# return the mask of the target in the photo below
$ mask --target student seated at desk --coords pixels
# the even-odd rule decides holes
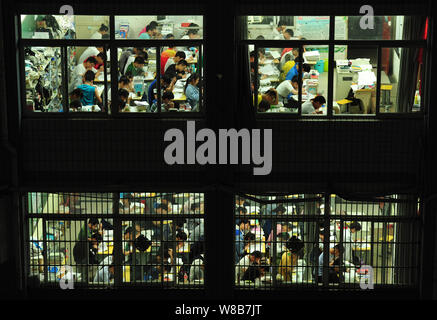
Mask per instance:
[[[176,77],[171,78],[171,77],[167,75],[163,75],[165,76],[162,76],[160,81],[161,87],[161,95],[165,92],[172,92],[174,88],[174,86],[176,82]],[[150,106],[152,106],[157,100],[157,79],[155,79],[149,86],[147,99]]]
[[[330,259],[329,266],[329,283],[340,283],[343,279],[343,273],[349,271],[344,265],[342,262],[342,267],[340,268],[341,261],[340,260],[340,255],[344,252],[344,248],[341,244],[337,244],[332,248],[330,248],[330,254],[334,256]],[[318,282],[322,282],[323,272],[323,251],[319,257],[319,263]]]
[[[321,108],[326,102],[325,98],[322,96],[317,96],[312,99],[308,100],[302,104],[302,114],[321,114],[323,113],[321,109]]]
[[[169,57],[166,61],[164,68],[161,69],[161,74],[163,75],[171,65],[177,64],[179,61],[184,60],[186,59],[186,55],[184,51],[178,51],[173,57]]]
[[[273,39],[278,40],[284,40],[283,32],[286,30],[287,25],[285,21],[284,20],[280,20],[277,25],[273,30]]]
[[[102,100],[98,92],[98,89],[93,84],[95,78],[95,74],[93,71],[89,70],[84,74],[83,79],[83,84],[77,87],[82,91],[83,95],[81,99],[81,104],[84,106],[95,105],[96,99],[100,105],[101,103],[102,105]]]
[[[141,53],[139,52],[144,52],[144,48],[142,47],[135,47],[131,49],[129,47],[127,50],[123,51],[120,57],[119,62],[119,69],[120,73],[125,74],[125,72],[124,72],[128,64],[128,62],[131,63],[132,61],[129,62],[129,58],[132,56],[137,56]]]
[[[286,245],[287,251],[282,254],[281,260],[278,271],[284,281],[291,281],[293,272],[297,266],[297,263],[300,256],[302,256],[302,250],[304,246],[303,242],[295,236],[293,236],[287,241]]]
[[[196,280],[201,281],[199,280],[204,280],[204,254],[202,253],[195,258],[191,264],[189,275],[189,278],[190,282],[194,282]]]
[[[104,63],[106,62],[107,56],[105,52],[99,52],[96,56],[92,56],[96,59],[97,63],[94,65],[94,69],[95,69],[101,72],[100,73],[104,72]],[[88,57],[87,59],[89,59]]]
[[[200,37],[199,33],[198,35],[199,29],[199,25],[194,23],[189,23],[191,24],[187,27],[190,28],[187,32],[188,33],[181,38],[182,39],[199,39]]]
[[[134,92],[133,83],[133,78],[129,78],[128,76],[121,76],[119,80],[118,81],[118,89],[123,89],[129,92]],[[109,88],[108,93],[108,98],[109,104],[111,101],[111,88]]]
[[[184,90],[184,93],[188,102],[192,109],[192,111],[197,111],[199,102],[199,89],[198,85],[200,78],[199,74],[194,73],[187,79]]]
[[[129,73],[128,72],[132,74],[132,76],[144,76],[145,72],[144,69],[143,69],[146,62],[144,58],[139,56],[137,56],[133,62],[128,66],[125,73]]]
[[[188,64],[186,60],[184,59],[181,60],[177,62],[179,63],[170,65],[165,72],[165,75],[171,78],[172,80],[175,76],[177,80],[184,78],[186,78],[187,75],[185,74]]]
[[[270,109],[271,104],[272,105],[277,105],[279,102],[278,93],[276,89],[272,88],[270,88],[267,92],[261,95],[258,95],[258,112],[265,112]]]
[[[112,262],[110,265],[100,266],[99,269],[94,278],[94,282],[99,283],[105,283],[105,284],[109,283],[114,279],[115,269],[114,265]]]
[[[125,108],[128,106],[129,96],[129,92],[125,89],[119,89],[118,92],[118,100],[119,112],[125,112],[129,111]]]
[[[83,83],[83,77],[86,72],[90,70],[94,72],[96,77],[100,76],[100,71],[98,71],[93,67],[97,64],[97,60],[93,57],[89,57],[87,60],[82,63],[77,65],[74,69],[72,73],[71,78],[69,85],[69,91],[71,92]]]
[[[88,47],[82,54],[79,59],[77,64],[81,64],[82,63],[90,57],[92,56],[96,56],[100,53],[104,52],[104,47]]]
[[[298,78],[296,75],[292,80],[286,80],[280,83],[276,89],[278,93],[278,94],[283,100],[287,99],[287,100],[291,98],[292,95],[298,95],[298,91],[299,87]],[[305,88],[302,87],[302,94],[306,94]]]
[[[106,24],[101,24],[100,28],[91,36],[91,39],[102,39],[103,35],[108,34],[109,30],[108,26],[104,25]]]
[[[302,65],[303,73],[306,72],[310,72],[311,68],[310,65],[304,63],[303,62],[303,58],[299,57],[298,56],[295,60],[295,64],[294,65],[286,75],[285,79],[288,80],[292,80],[294,76],[298,76],[300,66],[299,68],[299,63],[303,63]]]
[[[241,259],[236,266],[235,270],[235,274],[236,280],[238,283],[242,279],[247,269],[251,266],[255,265],[259,265],[262,255],[260,251],[255,251],[251,253],[246,255],[242,258]]]
[[[161,112],[168,112],[170,108],[174,108],[175,106],[174,102],[172,101],[174,98],[174,94],[171,92],[165,91],[162,96],[161,107]],[[158,112],[158,103],[156,100],[152,105],[150,111],[153,112]]]
[[[157,36],[157,25],[153,24],[150,24],[146,26],[145,32],[140,33],[139,38],[140,39],[151,39],[155,37],[156,34]]]

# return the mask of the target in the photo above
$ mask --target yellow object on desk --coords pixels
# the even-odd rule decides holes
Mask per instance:
[[[131,266],[127,265],[123,267],[123,281],[126,282],[130,282],[130,267]]]
[[[347,99],[343,99],[335,102],[338,102],[336,103],[340,105],[345,104],[352,103],[352,101]]]
[[[176,94],[174,99],[171,100],[176,101],[186,101],[187,98],[186,97],[183,93],[182,95],[178,95],[177,97]]]

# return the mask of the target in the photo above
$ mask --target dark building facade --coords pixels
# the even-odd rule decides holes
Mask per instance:
[[[336,117],[332,113],[323,118],[259,114],[254,113],[251,105],[247,53],[248,42],[241,36],[244,26],[238,17],[252,15],[315,15],[336,16],[359,15],[360,1],[314,1],[310,4],[282,1],[238,1],[226,6],[219,2],[154,2],[126,1],[122,4],[112,1],[72,2],[76,15],[203,15],[204,27],[203,51],[204,55],[204,107],[200,114],[145,116],[69,114],[56,115],[38,114],[28,115],[21,109],[23,104],[21,59],[19,31],[20,14],[57,14],[64,1],[33,2],[29,1],[5,1],[1,3],[0,116],[1,125],[0,168],[0,280],[9,298],[32,298],[44,296],[74,296],[79,293],[42,288],[32,289],[27,278],[25,234],[27,220],[22,198],[29,192],[91,192],[119,194],[125,190],[167,192],[203,192],[205,199],[205,287],[199,290],[183,289],[183,299],[228,299],[252,297],[262,300],[282,298],[327,298],[338,297],[361,298],[431,298],[435,296],[436,224],[435,146],[436,112],[432,106],[433,91],[437,86],[433,76],[435,41],[434,1],[370,1],[376,15],[428,16],[428,36],[424,50],[427,55],[422,112],[411,114]],[[417,280],[412,287],[389,286],[370,291],[325,290],[321,289],[239,290],[234,284],[235,195],[268,193],[285,194],[336,194],[346,198],[374,199],[378,196],[397,194],[409,199],[420,199],[420,215],[415,218],[418,246],[418,268],[414,270]],[[272,129],[272,173],[264,176],[253,176],[251,165],[167,165],[163,158],[165,147],[164,134],[170,127],[185,130],[187,120],[195,120],[197,129],[244,128]],[[93,292],[93,297],[126,296],[137,290],[157,299],[181,299],[182,290],[142,287]],[[92,45],[91,40],[83,40],[82,46]],[[363,39],[360,45],[376,45]],[[274,46],[268,41],[258,46]],[[423,45],[418,41],[409,45]]]

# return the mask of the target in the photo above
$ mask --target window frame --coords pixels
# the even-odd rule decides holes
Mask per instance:
[[[160,39],[145,40],[141,39],[115,39],[115,16],[138,16],[138,14],[110,13],[103,16],[109,17],[109,39],[22,39],[21,15],[42,14],[38,12],[27,12],[21,9],[17,14],[17,42],[19,75],[18,88],[21,101],[20,109],[23,118],[93,118],[100,119],[129,118],[176,119],[201,119],[206,117],[206,91],[207,73],[204,60],[204,50],[207,38],[204,31],[202,39],[189,40],[181,39],[168,40]],[[105,80],[105,95],[111,88],[111,102],[117,101],[118,82],[114,81],[108,82],[106,76],[110,75],[112,79],[118,79],[118,68],[117,49],[123,47],[146,46],[156,48],[156,58],[157,88],[160,93],[160,60],[161,54],[159,49],[170,44],[177,46],[192,46],[199,47],[199,58],[198,62],[201,87],[199,91],[199,110],[195,112],[161,112],[161,94],[158,95],[158,112],[118,112],[118,106],[114,102],[111,106],[106,98],[105,112],[69,112],[68,95],[68,73],[63,75],[61,87],[63,95],[67,94],[62,100],[66,105],[62,112],[34,112],[26,111],[26,82],[24,64],[24,48],[33,46],[46,47],[58,47],[62,48],[77,47],[102,46],[110,50],[110,55],[106,58],[112,68],[109,73],[105,64],[104,74]],[[63,70],[67,71],[68,66],[66,56],[62,56],[62,49],[61,52]],[[194,13],[191,15],[202,16],[203,22],[202,30],[205,30],[205,14]],[[91,15],[89,14],[74,13],[78,16]],[[179,14],[179,16],[188,16],[191,14]],[[48,14],[59,15],[59,13],[45,13]],[[111,114],[107,113],[111,107]],[[173,16],[178,14],[169,14]]]
[[[249,92],[249,102],[255,117],[259,120],[266,119],[292,119],[311,120],[315,119],[344,120],[351,119],[355,120],[360,119],[372,120],[387,119],[421,118],[427,115],[430,98],[430,94],[428,89],[430,81],[430,72],[427,67],[431,54],[431,29],[428,25],[428,30],[427,39],[415,40],[335,40],[335,22],[337,15],[329,15],[329,40],[265,40],[245,39],[246,35],[242,33],[243,39],[239,38],[239,43],[245,47],[249,56],[249,45],[253,45],[255,53],[255,70],[254,75],[255,79],[259,79],[258,66],[258,48],[276,48],[297,47],[301,50],[302,46],[307,45],[328,45],[329,51],[328,63],[329,67],[328,72],[327,115],[301,115],[301,105],[296,113],[291,113],[257,112],[257,99],[258,93],[258,84],[255,80],[253,94]],[[334,115],[333,110],[334,76],[335,59],[334,58],[334,49],[336,45],[359,46],[377,47],[377,57],[378,61],[376,70],[377,76],[375,114],[342,114]],[[422,48],[423,52],[423,90],[421,98],[421,107],[419,111],[404,113],[380,113],[381,77],[381,52],[382,48],[402,48],[404,47]],[[240,14],[237,18],[243,27],[243,31],[247,32],[247,19],[248,14],[244,15]],[[431,24],[431,16],[422,16]],[[300,67],[299,72],[299,78],[302,79],[302,70]],[[301,90],[299,90],[299,101],[301,101]],[[250,82],[250,67],[248,70]]]
[[[122,213],[119,206],[120,200],[120,191],[104,191],[100,192],[74,191],[30,191],[21,193],[20,199],[23,223],[22,237],[23,241],[23,251],[24,279],[28,279],[31,275],[31,267],[35,265],[30,264],[30,244],[32,241],[30,237],[29,230],[30,222],[34,219],[42,219],[42,228],[43,238],[47,233],[45,224],[49,221],[83,221],[86,227],[89,218],[108,219],[112,219],[114,230],[113,235],[114,269],[114,279],[113,283],[93,283],[87,280],[74,283],[75,288],[104,290],[113,289],[139,288],[152,291],[157,289],[162,290],[193,290],[197,292],[201,292],[205,290],[207,285],[207,276],[200,284],[184,283],[180,284],[175,281],[167,286],[163,276],[160,281],[155,283],[151,282],[133,281],[123,281],[123,259],[122,246],[127,242],[123,238],[123,232],[122,223],[125,222],[133,223],[135,221],[156,221],[173,220],[177,218],[188,218],[202,220],[205,224],[207,219],[205,201],[206,203],[206,192],[188,190],[167,191],[169,190],[152,191],[158,195],[150,198],[154,199],[165,194],[184,194],[188,193],[195,196],[203,195],[204,210],[203,213],[186,213],[172,214]],[[29,195],[33,193],[43,194],[46,195],[53,194],[59,197],[77,193],[92,198],[87,194],[96,194],[98,199],[104,195],[108,195],[107,199],[111,199],[112,203],[112,212],[104,213],[47,213],[29,212],[29,203],[31,200]],[[39,286],[39,288],[59,288],[59,282],[49,280],[47,268],[51,266],[47,257],[47,243],[50,242],[46,239],[36,241],[42,241],[44,250],[43,254],[44,280]],[[204,260],[205,270],[207,267],[207,253],[205,247]],[[175,244],[176,242],[174,234],[172,240],[160,240]],[[78,240],[62,240],[61,242],[66,242],[72,244]],[[207,235],[205,233],[203,243],[206,244]],[[145,191],[132,190],[129,192],[143,192]],[[161,267],[165,266],[161,261]],[[88,263],[87,267],[93,265]],[[77,267],[78,264],[72,265]]]
[[[410,232],[415,232],[418,239],[410,240],[406,244],[419,248],[415,258],[417,264],[416,268],[409,268],[409,274],[414,280],[409,285],[395,284],[380,284],[374,283],[375,290],[396,288],[405,289],[416,289],[420,288],[421,268],[421,249],[424,243],[419,235],[423,230],[422,219],[423,198],[412,194],[389,194],[382,199],[377,197],[353,195],[348,195],[349,201],[337,193],[327,192],[313,193],[314,197],[306,198],[301,198],[301,195],[308,195],[295,192],[278,194],[256,192],[258,193],[234,193],[234,204],[233,221],[243,218],[250,219],[251,215],[249,213],[242,215],[236,214],[236,200],[240,198],[266,204],[305,203],[314,203],[319,200],[323,200],[324,210],[321,214],[309,215],[266,215],[264,220],[271,220],[273,225],[277,222],[300,222],[319,223],[324,226],[324,239],[323,243],[324,265],[329,264],[330,226],[331,221],[339,221],[341,230],[345,222],[355,221],[360,222],[370,222],[371,224],[380,223],[412,224]],[[272,292],[287,290],[295,292],[323,290],[333,290],[347,292],[348,290],[359,291],[358,284],[351,282],[341,282],[337,285],[329,282],[328,275],[328,267],[323,268],[323,278],[322,283],[303,283],[277,284],[277,269],[272,274],[272,281],[270,285],[258,287],[253,285],[247,286],[236,283],[235,268],[239,262],[233,259],[233,290],[245,293],[255,290],[265,290]],[[395,215],[386,216],[380,215],[353,215],[331,214],[331,209],[336,207],[334,197],[340,197],[342,201],[364,203],[384,203],[407,204],[412,207],[408,209],[413,213],[414,204],[418,206],[418,214],[405,216]],[[298,198],[268,200],[260,199],[257,197],[273,196],[298,195]],[[336,240],[334,244],[343,243],[343,232],[340,232],[340,239]],[[273,232],[273,243],[278,243],[276,232]],[[233,252],[236,251],[237,241],[234,237],[233,246]],[[399,195],[409,197],[411,199],[399,199]],[[342,262],[344,253],[340,253],[340,259]],[[405,244],[404,242],[398,240],[397,244]],[[278,268],[277,263],[269,265]],[[304,244],[309,243],[304,238]],[[276,252],[275,244],[272,250]],[[318,260],[315,266],[319,267]],[[316,267],[311,265],[306,268]],[[256,219],[262,219],[261,215]],[[391,267],[385,267],[386,271]],[[316,240],[313,244],[319,243]],[[341,262],[340,267],[344,266]],[[365,241],[360,243],[369,243]]]

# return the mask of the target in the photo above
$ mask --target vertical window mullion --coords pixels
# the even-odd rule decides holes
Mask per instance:
[[[64,114],[68,114],[69,113],[69,109],[68,82],[68,47],[66,46],[62,46],[61,49],[61,59],[62,69],[63,97],[62,101],[63,101],[64,106],[63,108]]]
[[[259,91],[258,84],[258,76],[259,78],[258,71],[258,61],[259,57],[258,52],[258,47],[256,43],[254,46],[255,55],[254,62],[254,112],[257,113],[258,103],[258,89]],[[249,60],[249,72],[250,70],[250,58]]]
[[[122,238],[123,240],[122,232],[121,221],[119,213],[119,198],[120,192],[112,193],[113,209],[113,213],[112,211],[113,219],[114,232],[113,237],[113,252],[114,276],[114,287],[117,288],[121,287],[122,282],[123,278],[122,259]]]
[[[322,282],[324,288],[329,288],[329,261],[330,229],[330,193],[325,193],[324,206],[324,239],[323,244],[324,242],[323,249],[323,265]]]
[[[334,44],[335,36],[335,16],[330,16],[329,38],[328,57],[328,86],[327,109],[327,117],[330,118],[333,116],[333,80],[335,64],[334,59],[334,52],[335,48]]]
[[[199,45],[199,53],[197,63],[198,61],[198,69],[197,74],[198,72],[200,80],[199,83],[199,104],[198,106],[199,112],[203,112],[204,108],[203,103],[203,96],[202,89],[204,88],[203,69],[203,45]]]
[[[299,66],[298,73],[298,105],[299,107],[298,114],[301,115],[302,107],[302,91],[303,85],[302,81],[303,77],[303,71],[302,73],[303,64],[302,62],[298,62]],[[300,44],[298,47],[299,57],[301,57],[303,60],[303,45]]]
[[[157,113],[160,114],[161,112],[161,86],[160,82],[161,78],[160,57],[161,57],[161,46],[157,46],[155,50],[156,54],[156,68],[157,76],[156,74],[157,83],[156,81],[157,95],[157,100],[158,108]]]
[[[382,63],[381,58],[382,60],[381,54],[382,56],[382,50],[381,45],[378,45],[377,52],[377,75],[376,94],[376,106],[375,114],[378,116],[380,113],[380,99],[381,81],[381,69]]]

